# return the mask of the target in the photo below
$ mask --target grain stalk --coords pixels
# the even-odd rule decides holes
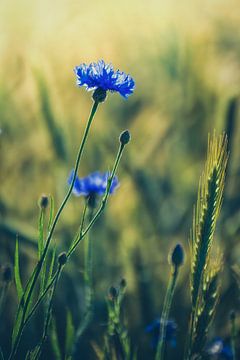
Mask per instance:
[[[191,314],[189,335],[186,348],[185,359],[190,359],[193,354],[193,345],[196,334],[196,326],[199,314],[203,311],[202,306],[202,302],[206,285],[206,279],[211,272],[209,259],[212,250],[214,234],[222,203],[226,168],[228,156],[227,149],[227,139],[225,135],[216,136],[215,131],[213,136],[208,138],[208,153],[204,171],[200,179],[198,194],[197,204],[194,210],[193,221],[193,227],[190,236],[191,264],[191,295],[192,307]]]

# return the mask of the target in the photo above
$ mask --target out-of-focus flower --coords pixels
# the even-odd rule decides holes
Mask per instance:
[[[128,98],[133,92],[135,88],[135,83],[131,76],[124,73],[119,70],[114,71],[112,64],[107,64],[102,60],[100,60],[96,63],[91,63],[88,65],[83,63],[78,66],[76,66],[74,70],[77,77],[77,84],[79,87],[84,86],[86,87],[88,91],[100,89],[107,92],[108,91],[117,92],[125,98]],[[104,101],[104,95],[100,101],[98,102]],[[106,92],[105,96],[106,98]]]
[[[158,343],[159,338],[161,333],[161,329],[163,322],[162,320],[158,319],[156,319],[150,324],[146,327],[145,331],[152,334],[152,341],[151,343],[153,348],[156,348]],[[176,335],[177,325],[174,320],[167,320],[166,325],[165,323],[166,329],[166,338],[167,344],[168,342],[170,346],[175,347],[176,345]]]
[[[223,360],[229,360],[233,359],[233,355],[231,347],[226,343],[224,342],[222,338],[218,337],[214,339],[207,345],[206,349],[206,353],[211,356],[213,356],[214,359]]]
[[[107,186],[108,179],[110,175],[108,172],[103,173],[99,172],[94,172],[83,178],[76,177],[73,188],[73,193],[77,196],[82,196],[89,197],[97,195],[102,195],[105,193]],[[110,194],[112,194],[119,185],[119,183],[117,178],[116,175],[113,179],[110,189]],[[74,172],[73,170],[69,176],[68,183],[71,184],[73,178]]]

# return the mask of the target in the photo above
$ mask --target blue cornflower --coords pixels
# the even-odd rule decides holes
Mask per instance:
[[[229,360],[233,359],[233,353],[231,347],[223,341],[223,339],[219,337],[217,337],[207,345],[206,349],[206,353],[211,356],[214,356],[215,359],[224,360]]]
[[[107,90],[114,92],[118,92],[122,97],[126,98],[133,93],[135,87],[135,83],[131,76],[124,73],[119,70],[114,71],[112,64],[107,64],[102,60],[100,60],[96,63],[91,63],[88,65],[83,63],[78,66],[76,66],[74,70],[77,77],[77,84],[79,87],[84,86],[86,87],[88,91],[95,90],[99,89],[105,91],[105,98]]]
[[[162,320],[156,318],[153,322],[146,327],[145,331],[152,334],[152,341],[151,343],[153,348],[156,348],[157,346],[160,335],[161,334]],[[166,325],[166,341],[171,345],[169,346],[175,347],[176,345],[176,335],[177,325],[175,321],[173,320],[167,320]]]
[[[89,197],[97,195],[102,195],[106,192],[107,182],[110,175],[108,172],[102,173],[98,172],[94,172],[83,178],[76,177],[74,184],[73,191],[73,193],[77,196],[82,196]],[[117,178],[116,175],[113,179],[110,189],[110,194],[112,194],[119,185],[119,183]],[[73,169],[68,179],[68,183],[71,184],[73,177],[74,173]]]

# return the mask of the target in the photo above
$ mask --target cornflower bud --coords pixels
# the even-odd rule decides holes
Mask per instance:
[[[177,244],[174,248],[171,254],[170,261],[170,262],[174,267],[178,267],[182,265],[184,261],[184,250],[181,244]]]
[[[48,196],[44,194],[43,194],[40,199],[39,201],[39,205],[41,209],[46,209],[48,205],[49,201]]]
[[[128,144],[131,139],[131,135],[129,131],[127,130],[123,131],[120,135],[119,140],[122,145],[124,145]]]
[[[63,252],[59,254],[58,258],[58,262],[60,266],[62,266],[66,264],[67,260],[67,256],[66,252]]]
[[[121,289],[125,290],[124,289],[126,288],[127,284],[127,282],[125,278],[122,278],[119,284]]]
[[[112,285],[109,289],[108,293],[109,299],[113,301],[114,300],[117,298],[118,294],[118,293],[117,289],[113,286]]]

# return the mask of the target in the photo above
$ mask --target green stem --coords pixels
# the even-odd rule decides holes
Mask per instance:
[[[88,236],[85,241],[85,249],[84,259],[85,257],[84,276],[85,284],[87,287],[91,287],[92,285],[92,242],[90,237],[90,233],[88,233]],[[93,216],[93,209],[90,209],[89,218],[89,222],[92,220]]]
[[[192,312],[191,314],[189,327],[189,331],[186,342],[185,347],[184,360],[189,360],[189,357],[191,353],[193,338],[193,333],[195,317],[195,308],[192,308]]]
[[[57,270],[53,276],[51,280],[35,304],[25,320],[23,330],[27,324],[30,320],[31,318],[34,314],[40,304],[47,294],[48,292],[52,287],[56,279],[59,275]]]
[[[0,318],[2,314],[5,301],[5,297],[8,289],[8,286],[9,284],[5,282],[2,289],[1,288],[0,303]]]
[[[236,345],[235,341],[236,337],[236,328],[235,315],[234,318],[230,319],[231,323],[231,346],[233,358],[233,360],[236,360]]]
[[[97,211],[85,229],[81,232],[78,240],[72,245],[67,254],[68,259],[74,251],[75,249],[91,228],[97,220],[105,208],[109,195],[112,182],[114,177],[120,160],[123,152],[124,146],[124,144],[120,144],[120,145],[113,169],[111,174],[108,180],[108,183],[105,194]]]
[[[96,221],[103,211],[106,205],[109,195],[111,187],[112,182],[114,177],[122,155],[125,144],[120,144],[120,145],[113,168],[113,169],[109,178],[105,194],[102,200],[100,207],[87,226],[85,230],[80,231],[78,240],[73,243],[67,255],[68,259],[76,248],[80,241],[84,238]],[[53,277],[51,281],[41,296],[38,300],[33,308],[25,320],[25,316],[24,320],[21,326],[21,332],[18,333],[18,338],[15,343],[16,344],[12,351],[8,360],[12,360],[16,353],[23,330],[27,323],[30,319],[36,310],[40,303],[46,295],[51,287],[57,275],[57,271]],[[84,218],[85,216],[85,210],[84,212]],[[82,229],[83,224],[81,224]]]
[[[165,347],[166,341],[166,326],[169,316],[169,314],[173,297],[175,291],[177,278],[178,276],[178,267],[175,267],[169,282],[167,291],[164,302],[162,315],[160,320],[160,324],[161,336],[160,334],[155,360],[163,360],[164,356]]]
[[[85,249],[84,259],[85,263],[84,270],[85,293],[85,297],[86,309],[87,312],[91,311],[92,305],[93,296],[92,283],[92,267],[93,269],[92,262],[92,240],[90,237],[90,233],[89,231],[88,235],[85,240]],[[89,219],[89,223],[92,219],[93,215],[93,209],[90,210]]]
[[[88,135],[90,127],[92,122],[98,106],[98,102],[94,102],[83,136],[78,153],[75,165],[73,178],[68,191],[54,219],[50,229],[47,237],[42,255],[38,262],[34,271],[34,277],[32,281],[28,295],[24,303],[23,312],[22,314],[20,326],[17,334],[16,339],[13,345],[11,353],[9,357],[9,360],[13,359],[16,353],[20,341],[27,311],[30,300],[38,278],[49,247],[52,236],[59,218],[71,194],[77,174],[78,169],[84,148]],[[20,306],[22,306],[20,300]]]
[[[43,346],[46,340],[50,323],[51,319],[52,309],[53,302],[53,298],[55,293],[58,281],[62,268],[61,264],[60,266],[59,264],[55,280],[54,281],[50,295],[49,301],[46,314],[44,329],[42,338],[37,352],[35,356],[35,359],[39,359],[39,358],[41,355]]]
[[[92,272],[92,240],[89,235],[90,235],[88,232],[88,235],[85,240],[84,243],[84,274],[85,296],[85,313],[83,319],[80,324],[76,332],[75,340],[73,346],[72,352],[74,354],[77,348],[80,339],[82,335],[88,326],[92,319],[93,309],[93,295]],[[93,216],[93,209],[91,209],[90,212],[89,217],[89,221],[91,221]]]

